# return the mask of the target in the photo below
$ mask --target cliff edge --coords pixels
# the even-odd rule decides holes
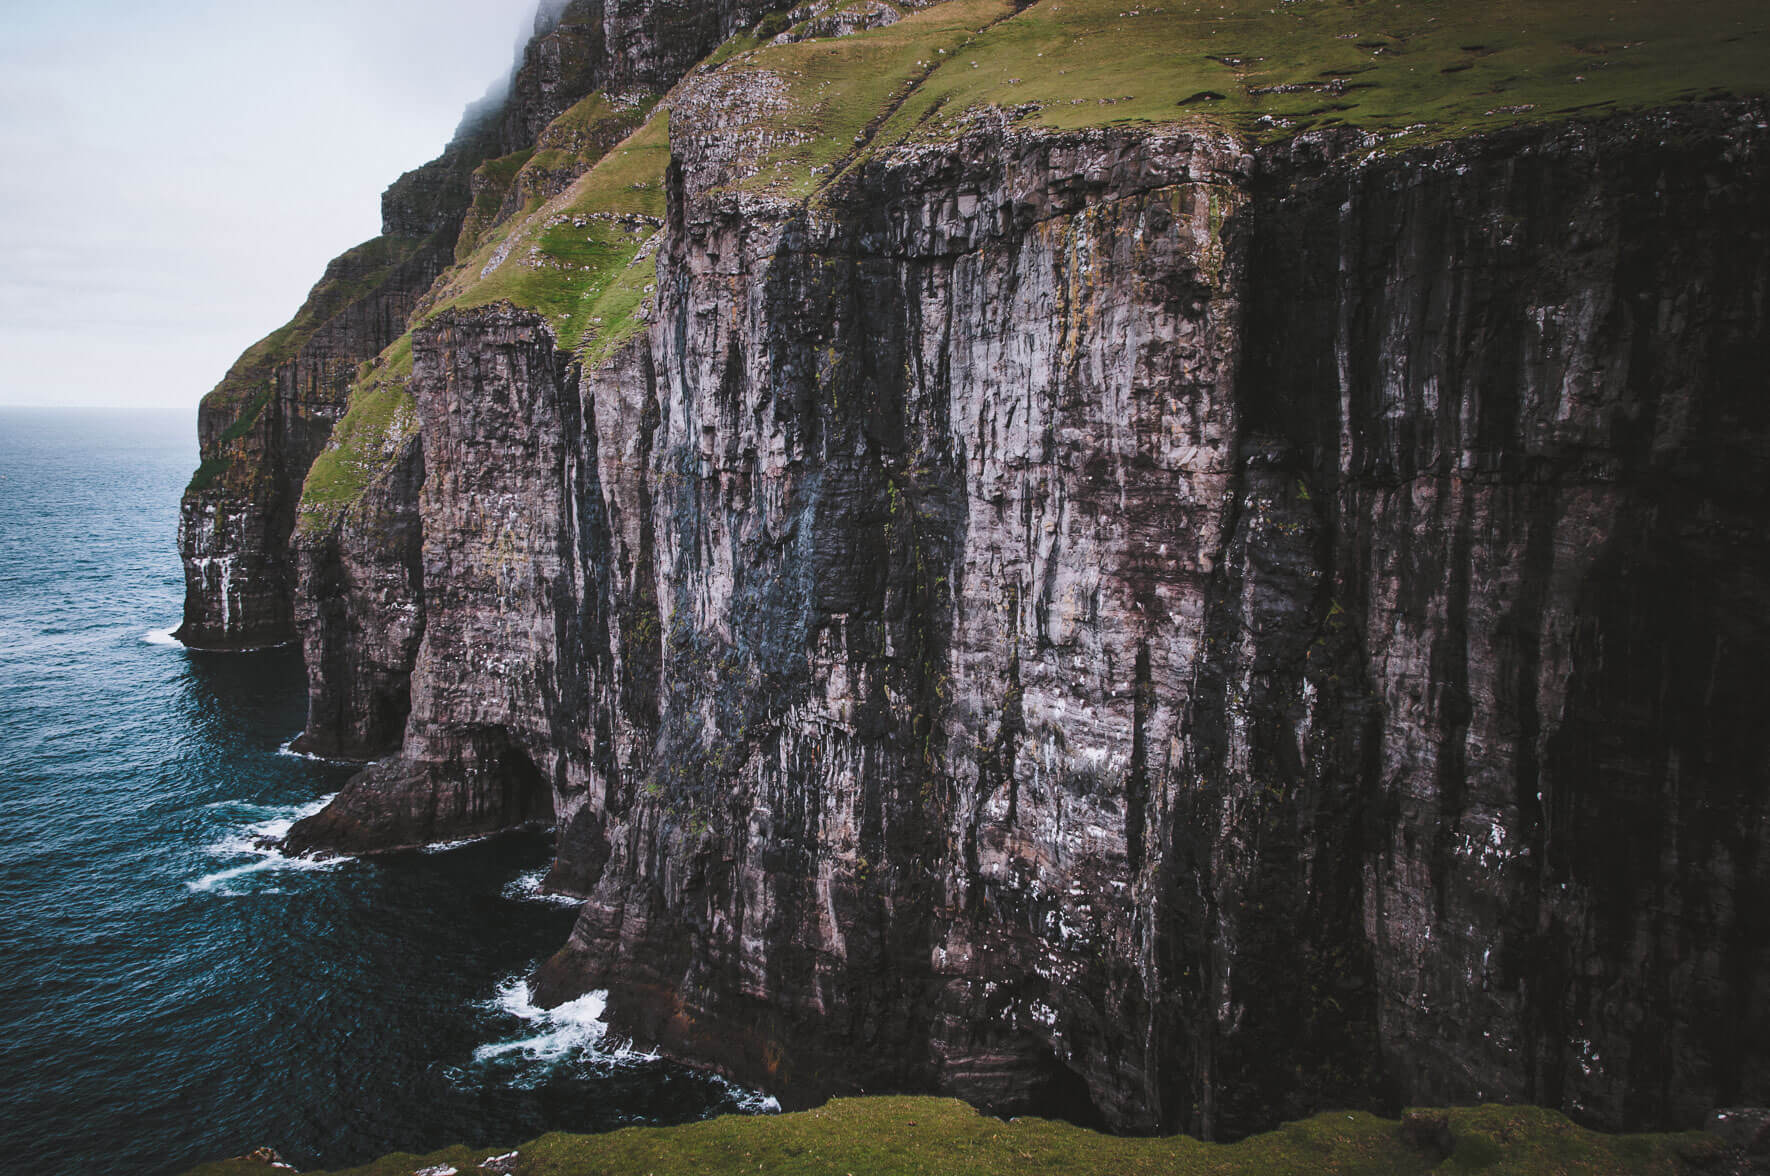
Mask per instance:
[[[785,8],[575,4],[528,52],[508,109],[452,212],[452,252],[348,383],[347,407],[299,447],[273,392],[222,479],[186,499],[195,614],[235,644],[300,628],[310,674],[308,748],[375,761],[289,839],[295,850],[373,852],[545,823],[560,830],[551,887],[585,899],[573,937],[536,977],[544,1002],[603,987],[621,1030],[801,1103],[856,1090],[925,1090],[1120,1130],[1235,1138],[1326,1106],[1529,1100],[1605,1127],[1694,1126],[1712,1106],[1770,1102],[1770,861],[1763,853],[1770,743],[1756,670],[1770,657],[1770,424],[1763,380],[1770,354],[1769,21],[1741,3],[1455,9],[1432,3],[1123,8],[1093,0],[840,1]],[[567,29],[599,66],[536,82]],[[232,564],[191,537],[231,535]]]

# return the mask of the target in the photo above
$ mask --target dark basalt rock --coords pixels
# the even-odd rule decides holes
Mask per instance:
[[[1762,1176],[1770,1171],[1770,1110],[1760,1107],[1725,1107],[1712,1112],[1704,1125],[1705,1130],[1726,1146],[1719,1156],[1702,1156],[1703,1163],[1691,1165],[1698,1171],[1724,1173],[1728,1176]]]
[[[417,501],[424,478],[422,438],[405,441],[386,473],[369,485],[348,513],[317,535],[301,535],[296,545],[298,591],[295,599],[296,623],[303,636],[309,686],[309,711],[306,726],[292,746],[295,751],[331,759],[368,761],[398,751],[410,708],[410,677],[423,631],[422,533]]]
[[[472,174],[484,161],[529,147],[556,116],[597,88],[635,98],[661,92],[735,30],[752,24],[769,6],[761,0],[608,4],[601,0],[574,0],[559,11],[545,7],[503,98],[496,94],[470,107],[444,154],[394,181],[382,198],[383,235],[336,259],[293,321],[248,351],[204,402],[198,417],[202,466],[183,497],[179,535],[188,587],[179,639],[191,647],[240,650],[294,641],[298,611],[313,622],[324,608],[295,601],[303,577],[349,578],[350,568],[330,567],[325,549],[304,557],[294,550],[296,512],[306,475],[344,413],[357,369],[405,333],[414,309],[455,256],[457,239],[474,196]],[[384,752],[408,704],[388,668],[344,668],[345,682],[320,684],[307,740],[315,749],[350,757]],[[362,693],[368,679],[376,679],[362,698],[370,719],[327,728],[337,709],[328,695]],[[329,648],[334,661],[348,642],[348,630],[307,637]],[[382,567],[383,577],[401,562],[397,557]]]
[[[300,833],[313,845],[360,846],[532,817],[503,807],[496,772],[545,781],[562,831],[555,887],[589,896],[571,941],[536,977],[543,1003],[606,987],[620,1029],[804,1103],[841,1090],[940,1089],[1007,1113],[1056,1113],[1111,1127],[1237,1136],[1322,1106],[1531,1099],[1605,1126],[1697,1125],[1710,1106],[1769,1094],[1764,771],[1770,752],[1754,670],[1770,653],[1769,437],[1763,399],[1770,270],[1762,108],[1734,105],[1510,133],[1367,160],[1353,136],[1314,136],[1253,153],[1229,137],[1126,131],[1036,134],[981,120],[965,137],[861,164],[816,214],[721,188],[747,165],[705,130],[720,114],[691,84],[672,108],[676,160],[654,327],[593,369],[554,353],[543,320],[508,308],[453,314],[420,337],[414,387],[424,416],[424,631],[405,746]]]
[[[741,187],[764,153],[718,132],[741,95],[696,74],[671,96],[669,198],[649,328],[591,365],[560,352],[544,317],[506,305],[443,313],[414,336],[420,440],[299,565],[315,712],[305,747],[380,759],[288,837],[293,850],[374,852],[551,821],[561,832],[550,888],[586,897],[572,938],[535,978],[542,1004],[605,987],[617,1029],[776,1092],[791,1106],[854,1090],[944,1090],[1000,1112],[1057,1114],[1116,1129],[1236,1137],[1322,1107],[1534,1100],[1603,1127],[1697,1126],[1712,1106],[1770,1101],[1770,869],[1765,791],[1770,746],[1758,670],[1770,657],[1770,229],[1764,105],[1743,102],[1509,131],[1387,155],[1351,131],[1257,147],[1227,133],[1117,128],[1057,134],[980,114],[953,136],[857,159],[808,206]],[[661,87],[758,6],[569,3],[526,57],[513,108],[475,124],[508,148],[591,86]],[[269,460],[186,505],[199,614],[238,575],[254,620],[203,622],[218,642],[286,633],[287,561],[275,552],[288,471]],[[396,228],[429,232],[426,208],[456,207],[452,173],[404,180]],[[281,407],[248,435],[301,465]]]
[[[1704,1129],[1719,1138],[1729,1146],[1750,1157],[1770,1159],[1770,1109],[1758,1107],[1729,1107],[1717,1109],[1709,1116]]]

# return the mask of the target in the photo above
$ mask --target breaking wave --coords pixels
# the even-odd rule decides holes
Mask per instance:
[[[549,1075],[567,1067],[606,1073],[619,1069],[666,1064],[659,1052],[639,1050],[610,1032],[606,1017],[608,992],[596,990],[550,1010],[535,1006],[525,973],[506,979],[482,1007],[502,1020],[519,1022],[521,1028],[505,1038],[475,1048],[472,1059],[477,1067],[498,1069],[502,1084],[522,1088],[537,1086]],[[706,1074],[722,1092],[725,1105],[714,1108],[717,1113],[778,1114],[779,1100]]]
[[[359,761],[334,759],[306,752],[295,750],[293,746],[294,742],[301,737],[299,732],[280,744],[277,750],[277,755],[322,764],[345,766],[357,766]]]
[[[535,902],[570,908],[579,906],[582,900],[574,896],[549,892],[543,889],[543,883],[549,871],[546,866],[521,874],[503,888],[502,893],[505,898],[517,901]]]
[[[240,879],[269,871],[313,872],[334,869],[345,859],[319,859],[286,855],[277,846],[297,821],[319,812],[333,797],[329,795],[301,805],[270,806],[231,802],[223,802],[209,807],[225,810],[242,821],[207,850],[216,860],[245,859],[186,883],[188,889],[197,893],[238,894],[230,885]]]

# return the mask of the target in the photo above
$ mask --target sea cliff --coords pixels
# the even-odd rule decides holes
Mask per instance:
[[[578,3],[542,24],[500,112],[483,112],[421,185],[433,214],[389,217],[390,278],[337,264],[281,344],[252,351],[204,407],[205,468],[186,499],[187,641],[236,646],[301,636],[310,674],[308,749],[375,762],[288,840],[293,851],[369,853],[547,823],[559,829],[551,887],[585,900],[572,938],[535,978],[543,1002],[604,988],[619,1029],[803,1104],[853,1090],[943,1091],[1000,1113],[1042,1112],[1116,1130],[1236,1138],[1327,1106],[1536,1101],[1602,1127],[1695,1126],[1713,1106],[1770,1101],[1770,883],[1764,782],[1770,747],[1756,671],[1770,655],[1769,187],[1762,19],[1703,2],[1681,19],[1572,6],[1517,32],[1507,5],[1453,15],[1434,5],[1122,10],[1090,1],[698,5]]]

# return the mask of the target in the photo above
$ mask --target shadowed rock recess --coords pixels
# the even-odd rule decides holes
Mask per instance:
[[[202,644],[258,644],[300,629],[311,678],[306,748],[375,762],[289,839],[295,850],[373,852],[548,823],[560,831],[550,887],[585,899],[575,931],[535,979],[543,1004],[604,988],[618,1029],[800,1104],[850,1091],[933,1091],[1115,1129],[1235,1138],[1323,1107],[1530,1100],[1606,1127],[1695,1126],[1713,1106],[1770,1102],[1770,691],[1770,159],[1763,20],[1708,50],[1690,39],[1746,8],[1699,0],[1669,28],[1521,44],[1507,5],[1376,28],[1374,8],[1312,0],[1209,17],[1068,3],[717,4],[575,2],[531,44],[503,109],[389,194],[388,276],[359,280],[347,254],[296,322],[320,323],[276,363],[251,353],[204,406],[205,471],[186,498],[187,636]],[[1429,70],[1431,118],[1381,105]],[[1494,95],[1509,54],[1531,54],[1515,102]],[[1754,74],[1726,73],[1743,36]]]

